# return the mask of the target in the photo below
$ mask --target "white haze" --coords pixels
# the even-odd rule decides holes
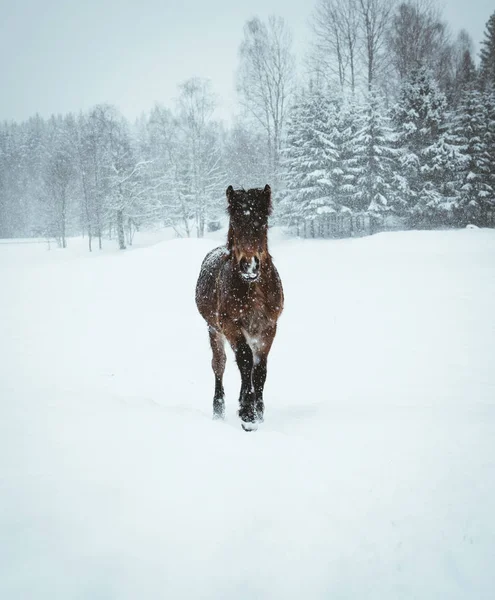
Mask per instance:
[[[177,85],[193,76],[210,78],[219,100],[218,115],[228,120],[238,108],[233,76],[238,64],[238,50],[245,21],[257,15],[263,19],[272,14],[283,16],[293,33],[295,51],[301,64],[304,59],[311,35],[307,25],[315,2],[287,2],[283,0],[256,0],[240,3],[229,0],[213,0],[207,3],[197,0],[178,3],[169,1],[147,0],[137,3],[130,0],[110,0],[69,3],[62,0],[26,0],[22,2],[3,3],[0,24],[0,65],[3,92],[0,96],[0,120],[24,120],[37,113],[45,117],[55,114],[87,110],[96,104],[107,103],[116,105],[127,118],[135,118],[158,102],[171,106],[177,94]],[[446,0],[437,3],[455,36],[462,27],[473,36],[476,56],[486,23],[493,10],[493,2],[489,0],[474,0],[468,3],[461,0]]]

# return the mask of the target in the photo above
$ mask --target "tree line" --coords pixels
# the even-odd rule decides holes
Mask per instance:
[[[139,228],[158,224],[173,227],[179,235],[202,235],[220,225],[226,185],[250,187],[272,183],[279,220],[300,234],[325,235],[334,216],[367,214],[379,228],[389,214],[403,218],[404,225],[422,227],[443,225],[458,226],[470,222],[492,226],[495,197],[495,12],[488,20],[478,60],[470,35],[463,30],[454,38],[436,6],[427,0],[392,2],[388,0],[317,0],[311,19],[311,42],[305,57],[294,57],[290,30],[282,17],[253,18],[245,24],[239,51],[239,65],[236,77],[240,112],[229,125],[215,118],[216,100],[209,81],[193,77],[180,85],[175,107],[156,106],[132,124],[113,106],[100,104],[87,112],[41,118],[38,114],[23,123],[7,122],[0,124],[0,237],[55,236],[64,248],[69,235],[84,233],[90,250],[112,237],[124,249]]]
[[[391,215],[405,227],[463,226],[472,223],[482,226],[495,226],[495,12],[488,21],[477,67],[472,41],[464,30],[453,40],[434,5],[423,1],[395,4],[379,0],[323,0],[318,3],[314,18],[315,41],[307,83],[297,94],[289,112],[286,143],[282,151],[286,189],[280,207],[284,220],[300,235],[318,236],[333,235],[336,219],[348,218],[348,235],[352,230],[355,215],[367,215],[371,230],[382,228]]]

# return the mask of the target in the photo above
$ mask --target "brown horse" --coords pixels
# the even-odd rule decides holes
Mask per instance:
[[[234,190],[230,185],[226,191],[230,218],[227,245],[212,250],[203,261],[196,289],[196,303],[199,311],[208,324],[210,342],[213,353],[212,365],[215,377],[215,388],[213,404],[213,418],[223,418],[225,410],[224,391],[222,380],[226,361],[224,343],[225,337],[232,347],[241,376],[240,405],[239,414],[244,429],[248,431],[257,429],[258,422],[263,421],[264,406],[263,391],[267,373],[267,357],[276,333],[277,321],[283,309],[284,298],[281,280],[269,254],[267,241],[268,219],[271,212],[271,189],[267,184],[264,189]]]

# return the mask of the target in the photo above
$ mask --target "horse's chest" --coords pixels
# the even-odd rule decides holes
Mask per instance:
[[[221,288],[219,299],[219,307],[220,327],[223,328],[230,323],[237,329],[241,329],[251,336],[255,337],[260,335],[269,328],[273,327],[276,322],[279,311],[277,296],[270,291],[269,280],[268,278],[263,282],[246,286],[243,282],[235,281],[232,285]]]
[[[255,336],[263,332],[266,328],[270,326],[272,321],[270,308],[267,304],[263,295],[259,294],[253,294],[252,296],[248,296],[240,303],[238,317],[241,327],[251,335]]]

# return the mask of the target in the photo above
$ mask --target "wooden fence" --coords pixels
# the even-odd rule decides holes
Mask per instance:
[[[299,237],[310,238],[338,238],[355,237],[369,235],[383,229],[382,224],[368,213],[356,214],[345,213],[331,213],[318,216],[314,219],[298,223],[293,223],[290,227],[291,231]]]

